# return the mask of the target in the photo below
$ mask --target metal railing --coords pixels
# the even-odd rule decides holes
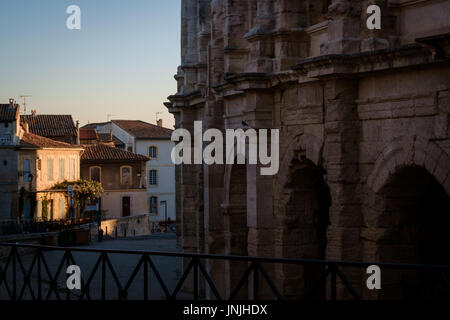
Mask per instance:
[[[58,283],[59,277],[64,274],[63,270],[64,266],[77,265],[74,257],[75,253],[96,254],[96,261],[90,272],[82,271],[87,277],[81,277],[81,288],[80,293],[76,298],[80,300],[108,300],[106,289],[110,284],[107,280],[106,274],[108,269],[117,288],[115,300],[127,300],[130,288],[136,280],[137,273],[143,272],[142,286],[143,290],[142,298],[146,300],[150,299],[149,290],[150,273],[152,274],[162,290],[164,299],[170,300],[179,298],[183,288],[187,283],[188,277],[192,277],[190,299],[197,300],[201,298],[200,275],[204,277],[204,287],[210,288],[212,299],[223,300],[224,298],[217,288],[203,261],[208,260],[217,261],[242,262],[246,266],[245,271],[234,289],[230,293],[227,299],[232,300],[236,299],[243,288],[247,285],[252,289],[254,300],[258,300],[260,296],[261,283],[265,283],[266,288],[273,294],[273,298],[280,300],[285,298],[276,285],[263,265],[272,264],[307,266],[315,266],[322,271],[322,276],[304,298],[312,297],[319,287],[327,288],[327,298],[335,301],[338,297],[338,288],[342,289],[348,296],[357,300],[361,299],[360,294],[345,274],[343,269],[350,268],[355,268],[366,274],[366,269],[372,265],[377,265],[383,270],[398,270],[428,273],[434,275],[434,279],[439,279],[439,285],[445,287],[446,298],[450,291],[450,265],[430,265],[333,261],[302,259],[292,259],[236,256],[170,252],[133,251],[127,250],[111,250],[80,248],[68,248],[21,244],[5,243],[0,243],[0,249],[9,249],[0,266],[0,299],[17,300],[25,299],[25,292],[29,293],[29,299],[36,300],[47,300],[52,299],[52,293],[57,300],[65,299],[70,301],[74,296],[67,287]],[[166,257],[181,258],[188,262],[186,268],[171,290],[154,261],[158,257]],[[139,258],[130,276],[124,282],[119,280],[124,276],[118,274],[110,258],[111,255],[120,255],[135,256]],[[48,252],[59,252],[63,256],[56,258],[58,261],[56,271],[52,272],[44,253]],[[94,277],[100,271],[101,283],[98,297],[93,297],[91,293]],[[25,255],[32,261],[28,269],[24,266],[23,259]],[[26,255],[19,251],[29,250]],[[44,292],[45,283],[49,289]],[[37,273],[33,279],[33,272]],[[30,254],[30,250],[35,252]]]

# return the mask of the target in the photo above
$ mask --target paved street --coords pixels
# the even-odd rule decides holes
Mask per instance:
[[[111,249],[130,250],[161,251],[168,251],[172,252],[176,251],[176,240],[174,232],[169,234],[160,234],[148,236],[116,240],[108,240],[101,243],[95,242],[85,248]],[[181,262],[181,258],[152,256],[151,258],[159,272],[170,292],[174,290],[179,274],[177,274],[177,266],[179,268]],[[110,254],[109,257],[123,289],[140,259],[140,255]],[[97,253],[79,253],[73,253],[76,263],[81,269],[83,281],[87,281],[99,256]],[[144,291],[144,273],[142,267],[131,284],[128,294],[128,299],[143,299]],[[164,299],[165,295],[158,282],[153,272],[149,270],[149,297],[152,299]],[[49,268],[53,277],[56,272],[64,252],[49,251],[44,253]],[[107,299],[117,299],[118,295],[118,289],[112,275],[106,266],[107,273],[106,280],[106,295]],[[99,299],[101,296],[101,264],[90,286],[90,293],[91,299]],[[33,290],[37,296],[37,269],[35,265],[31,279]],[[23,263],[26,270],[28,270],[32,262],[32,255],[22,256]],[[58,283],[60,287],[65,288],[66,277],[65,274],[65,267],[58,278]],[[6,299],[7,293],[4,284],[0,285],[0,299]],[[8,283],[11,291],[12,285],[12,267],[8,268]],[[46,297],[49,282],[46,276],[42,281],[44,287],[45,287],[43,295]],[[70,293],[73,300],[79,297],[80,291],[75,290]],[[66,291],[63,289],[57,290],[65,299]],[[24,298],[30,298],[31,296],[28,289],[24,293]],[[18,286],[18,295],[22,286],[22,280]],[[23,278],[19,272],[17,277],[18,281]],[[0,263],[3,269],[6,261],[1,261]],[[51,298],[56,299],[54,292]]]

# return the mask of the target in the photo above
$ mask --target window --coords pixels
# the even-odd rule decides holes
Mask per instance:
[[[133,147],[131,146],[127,146],[127,151],[132,152],[133,152]]]
[[[75,176],[75,159],[71,158],[73,159],[70,159],[70,180],[74,181],[76,179]]]
[[[24,173],[23,178],[24,176],[24,182],[31,182],[30,171],[30,160],[28,159],[24,159]]]
[[[53,160],[52,158],[48,158],[47,162],[48,178],[49,181],[53,181],[54,177],[53,166]]]
[[[153,159],[157,159],[158,155],[157,154],[157,146],[150,146],[149,149],[149,157]]]
[[[24,203],[24,217],[23,217],[25,221],[27,221],[31,220],[31,207],[29,199],[28,201],[27,199]]]
[[[59,179],[61,180],[65,180],[65,160],[64,158],[60,158],[59,169]]]
[[[99,167],[90,167],[90,180],[94,181],[101,182],[101,168]]]
[[[128,185],[128,186],[132,184],[132,176],[131,178],[132,171],[131,167],[127,166],[125,166],[120,168],[121,175],[120,176],[120,180],[122,185]]]
[[[149,213],[152,214],[158,214],[158,198],[156,197],[150,197],[149,202]]]
[[[158,184],[157,177],[158,179],[157,174],[157,170],[150,170],[149,173],[149,185],[151,186],[155,186]]]

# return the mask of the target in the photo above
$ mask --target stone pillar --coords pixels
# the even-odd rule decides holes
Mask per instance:
[[[196,68],[197,66],[197,86],[200,88],[207,86],[207,76],[208,54],[209,46],[211,38],[211,9],[209,0],[198,0],[198,13],[197,40],[198,54]]]
[[[248,237],[248,255],[253,256],[274,257],[274,243],[273,234],[274,230],[273,199],[273,176],[262,176],[260,171],[261,165],[247,165],[247,215]],[[249,90],[246,94],[246,107],[244,113],[244,119],[253,128],[269,129],[273,128],[273,101],[274,97],[272,91]],[[259,293],[259,299],[273,299],[274,297],[266,282],[260,276]],[[263,267],[273,280],[274,265],[267,264]],[[249,282],[249,298],[254,298],[253,285],[253,277]],[[270,151],[270,132],[268,129],[268,147]]]
[[[184,91],[187,92],[195,90],[197,82],[197,74],[196,65],[198,61],[198,42],[196,42],[198,30],[198,0],[184,0],[182,4],[182,65],[181,67],[185,74],[184,81]]]
[[[221,205],[224,201],[223,197],[224,193],[224,177],[225,165],[203,165],[204,177],[204,213],[205,217],[204,221],[205,225],[205,252],[213,254],[226,254],[226,231],[224,218]],[[205,129],[212,128],[223,130],[223,102],[215,98],[213,94],[210,94],[204,114],[203,122]],[[208,272],[223,299],[226,297],[226,284],[225,261],[219,260],[210,260],[206,262]],[[215,299],[214,294],[206,284],[206,298],[211,299]]]
[[[256,24],[254,28],[247,33],[245,37],[250,43],[250,60],[246,67],[246,71],[248,72],[269,73],[273,71],[273,67],[274,45],[271,33],[275,26],[275,22],[273,13],[274,3],[272,0],[258,0],[257,5],[257,15],[255,20]]]
[[[224,68],[224,28],[225,20],[224,7],[223,0],[219,0],[211,3],[211,13],[212,17],[211,26],[211,38],[209,51],[208,66],[208,86],[210,87],[214,84],[219,83],[223,80]]]
[[[330,188],[332,203],[330,210],[331,225],[328,229],[327,236],[327,249],[326,258],[330,260],[341,260],[354,261],[360,260],[361,199],[360,194],[361,190],[359,170],[359,122],[356,101],[358,94],[358,80],[340,78],[328,80],[325,84],[325,139],[327,182]],[[349,278],[355,285],[360,286],[362,282],[358,273],[347,274]]]
[[[360,52],[360,37],[361,15],[361,1],[345,0],[333,0],[332,4],[329,7],[329,15],[331,20],[328,29],[328,41],[321,45],[321,54],[350,54]]]
[[[248,6],[247,0],[226,0],[224,34],[225,73],[240,73],[245,71],[245,68],[249,51],[249,44],[244,38],[244,36],[248,30],[247,28],[248,14],[247,6]]]
[[[204,249],[203,192],[203,178],[202,165],[186,164],[180,165],[180,184],[179,188],[180,194],[180,209],[182,213],[182,248],[184,252],[204,253]],[[183,108],[180,113],[180,127],[189,131],[193,138],[193,131],[194,121],[198,118],[195,109],[188,110]],[[188,292],[192,292],[193,288],[192,272],[185,282],[184,291]],[[183,268],[187,267],[191,260],[189,257],[183,260]],[[191,142],[193,149],[193,139]],[[193,150],[190,152],[193,154]],[[202,289],[202,283],[200,283]]]

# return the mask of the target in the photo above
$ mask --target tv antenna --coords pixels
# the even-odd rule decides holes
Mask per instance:
[[[27,98],[31,98],[33,96],[31,95],[21,95],[18,97],[23,98],[24,114],[26,114],[26,100]]]

